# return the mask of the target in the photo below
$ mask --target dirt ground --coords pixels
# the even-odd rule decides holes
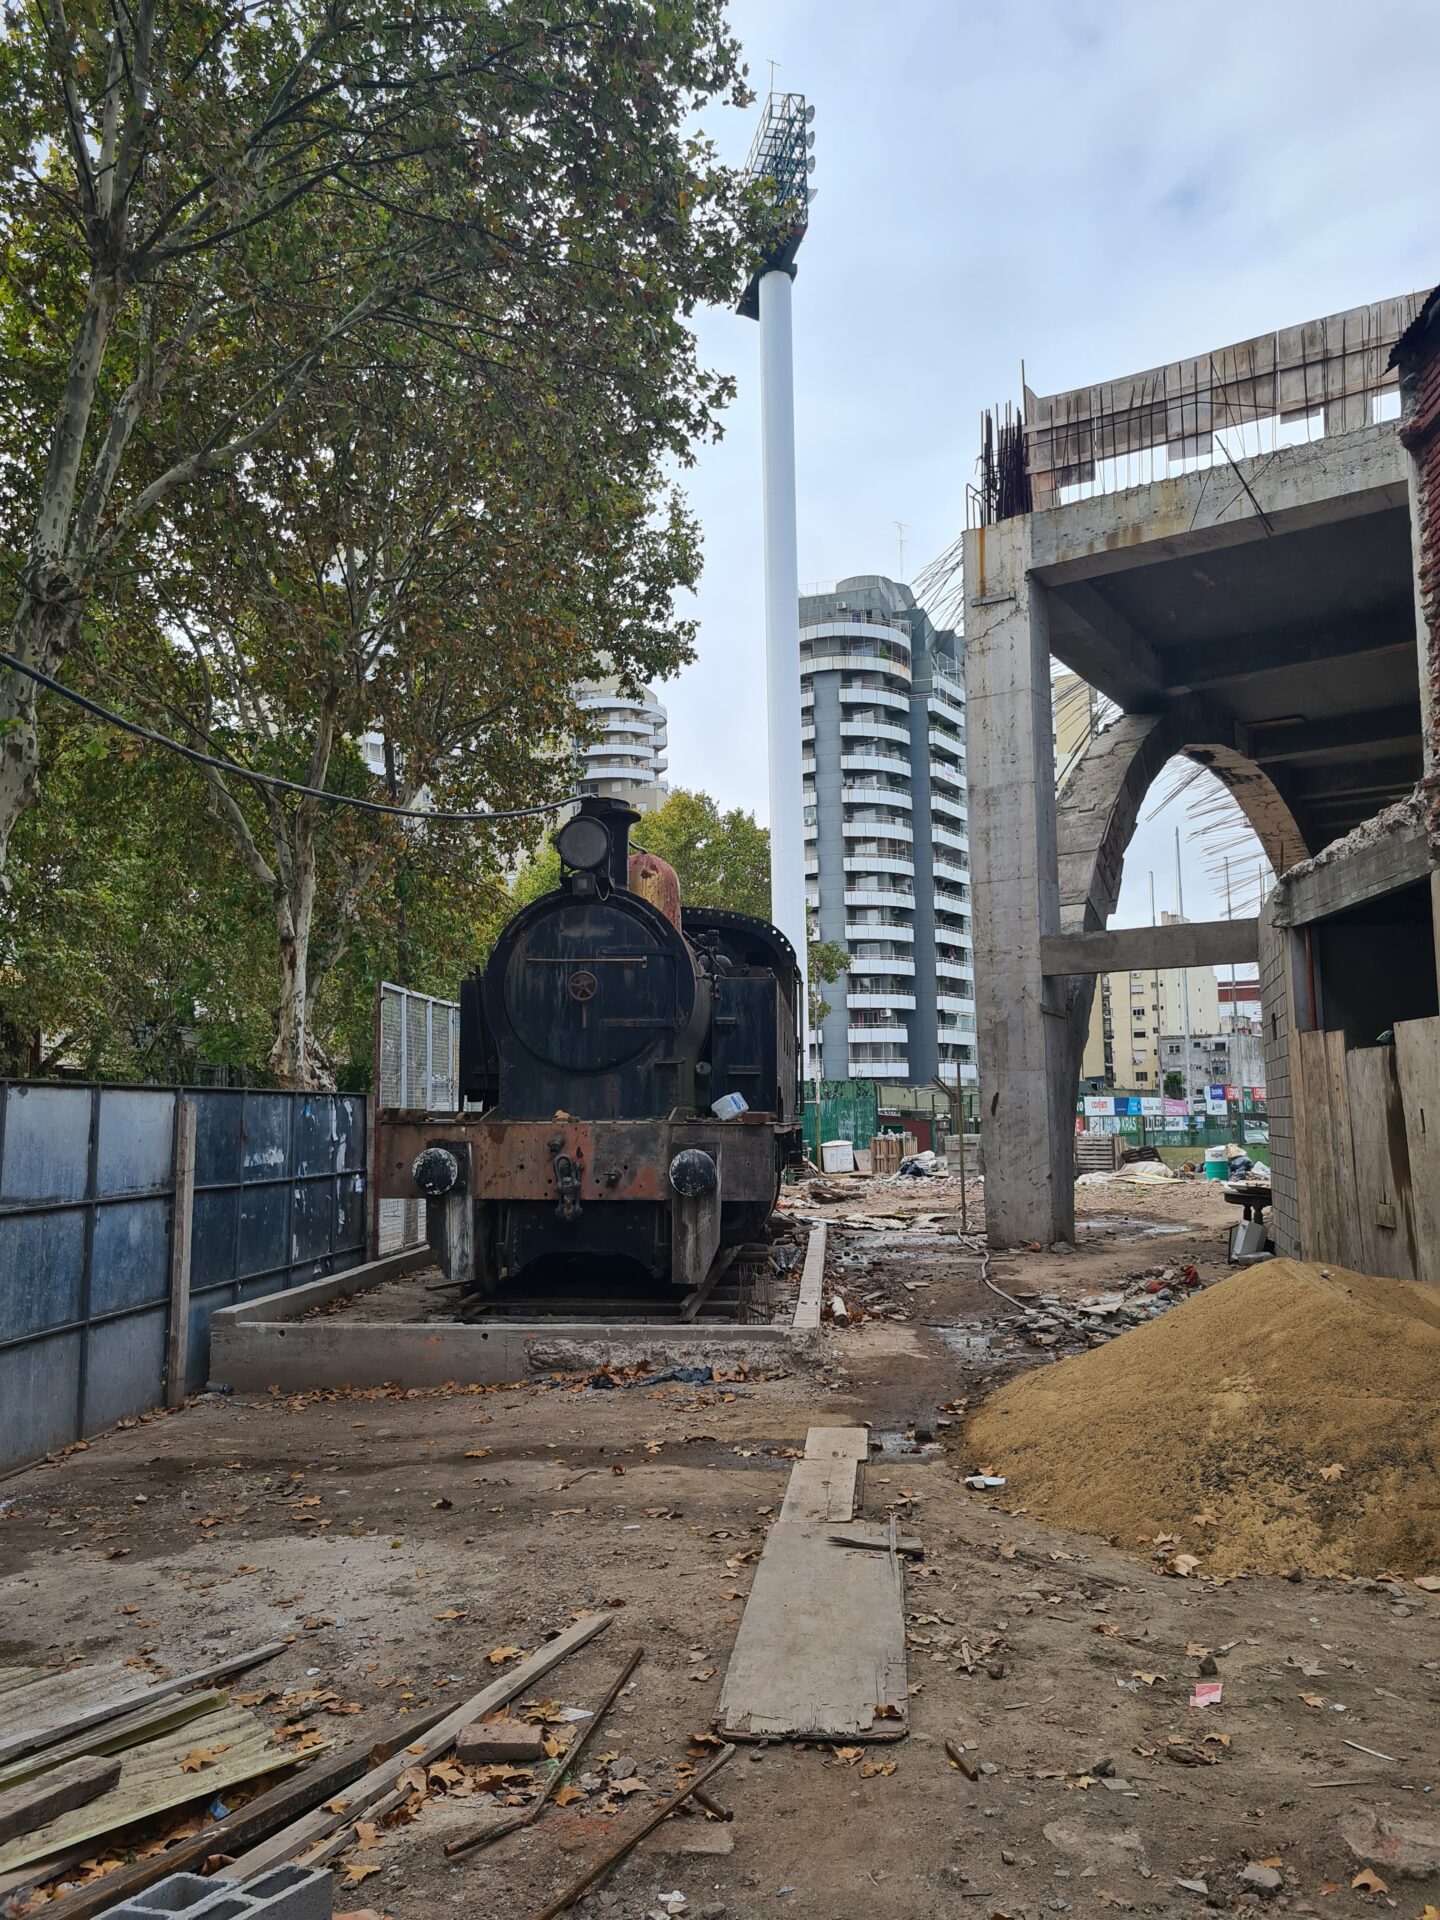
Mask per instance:
[[[1440,1872],[1412,1879],[1380,1866],[1387,1893],[1352,1887],[1362,1865],[1339,1831],[1350,1810],[1372,1806],[1440,1837],[1435,1792],[1440,1699],[1440,1596],[1382,1581],[1195,1580],[1164,1577],[1145,1556],[1044,1528],[966,1486],[960,1404],[1052,1354],[1021,1337],[1014,1308],[981,1284],[979,1253],[959,1240],[955,1182],[852,1182],[829,1204],[796,1189],[790,1210],[831,1220],[829,1280],[855,1310],[849,1325],[826,1325],[819,1362],[764,1381],[594,1389],[565,1382],[490,1391],[279,1399],[204,1396],[176,1415],[134,1424],[0,1485],[0,1663],[127,1657],[176,1672],[280,1634],[294,1643],[240,1687],[331,1688],[360,1713],[313,1720],[335,1742],[389,1733],[400,1716],[480,1688],[500,1647],[529,1649],[584,1609],[616,1608],[615,1624],[550,1676],[540,1691],[563,1707],[594,1704],[635,1645],[646,1657],[596,1745],[643,1786],[623,1799],[601,1787],[488,1850],[449,1864],[441,1842],[478,1818],[482,1798],[433,1798],[416,1821],[351,1854],[337,1904],[416,1920],[441,1908],[525,1920],[667,1792],[710,1722],[757,1554],[809,1425],[869,1421],[876,1444],[863,1475],[863,1512],[901,1508],[926,1553],[906,1574],[912,1729],[873,1772],[870,1753],[777,1745],[740,1749],[714,1786],[734,1821],[677,1816],[578,1908],[622,1920],[671,1911],[731,1920],[1205,1913],[1246,1903],[1337,1916],[1377,1909],[1415,1920],[1440,1898]],[[1213,1188],[1187,1181],[1159,1190],[1083,1188],[1077,1249],[996,1256],[989,1277],[1017,1299],[1082,1296],[1193,1263],[1202,1284],[1224,1273],[1224,1233],[1236,1215]],[[1224,1688],[1218,1707],[1189,1705],[1208,1655]],[[980,1776],[972,1782],[946,1758],[945,1740],[958,1742]],[[902,1224],[845,1226],[846,1214]]]

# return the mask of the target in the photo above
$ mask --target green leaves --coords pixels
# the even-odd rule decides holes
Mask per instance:
[[[694,642],[673,598],[699,576],[699,528],[664,473],[715,431],[730,385],[699,366],[686,314],[739,294],[761,219],[738,177],[682,129],[707,98],[744,92],[720,0],[596,0],[578,12],[556,0],[461,0],[445,7],[309,0],[236,10],[215,0],[156,0],[118,11],[100,0],[37,0],[0,39],[0,536],[69,587],[61,617],[32,597],[33,569],[13,568],[0,586],[10,630],[52,669],[65,654],[97,692],[165,730],[293,780],[457,808],[529,805],[569,789],[574,681],[599,666],[644,680],[674,671]],[[46,715],[46,738],[67,753],[17,844],[22,893],[64,957],[12,1004],[19,1031],[83,1029],[98,1072],[170,1023],[260,1073],[279,1021],[278,1072],[323,1071],[285,1025],[310,1022],[338,1063],[363,1057],[375,971],[448,990],[467,964],[503,858],[523,848],[528,828],[486,834],[409,827],[257,791],[141,752],[86,761],[85,730]],[[760,900],[755,825],[739,815],[676,825],[677,865],[737,899]],[[42,955],[12,915],[0,929],[8,954]],[[104,978],[131,981],[107,1011]]]

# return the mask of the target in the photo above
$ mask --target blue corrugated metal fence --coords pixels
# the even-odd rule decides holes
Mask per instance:
[[[214,1310],[353,1266],[365,1259],[365,1105],[362,1097],[227,1089],[185,1089],[0,1082],[0,1468],[29,1460],[164,1400],[174,1218],[177,1109],[182,1098],[197,1108],[186,1389],[202,1387],[207,1375],[209,1321]]]

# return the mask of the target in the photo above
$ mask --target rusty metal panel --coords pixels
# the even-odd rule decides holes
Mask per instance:
[[[554,1171],[555,1155],[565,1155],[579,1166],[581,1203],[669,1200],[668,1167],[676,1152],[695,1146],[719,1158],[726,1192],[737,1195],[763,1192],[773,1180],[776,1161],[775,1127],[766,1117],[745,1115],[734,1121],[682,1120],[503,1122],[463,1114],[423,1116],[383,1108],[377,1116],[376,1178],[383,1198],[413,1198],[415,1190],[411,1169],[415,1157],[429,1144],[465,1140],[473,1145],[472,1193],[477,1200],[555,1201],[558,1197]]]

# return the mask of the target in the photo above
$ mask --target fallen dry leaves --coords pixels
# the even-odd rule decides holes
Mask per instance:
[[[198,1772],[207,1766],[215,1764],[219,1755],[228,1749],[228,1743],[222,1743],[209,1747],[195,1746],[181,1762],[181,1770],[187,1772]]]
[[[1352,1890],[1376,1893],[1389,1893],[1388,1884],[1371,1868],[1364,1868],[1354,1876],[1350,1884]]]

